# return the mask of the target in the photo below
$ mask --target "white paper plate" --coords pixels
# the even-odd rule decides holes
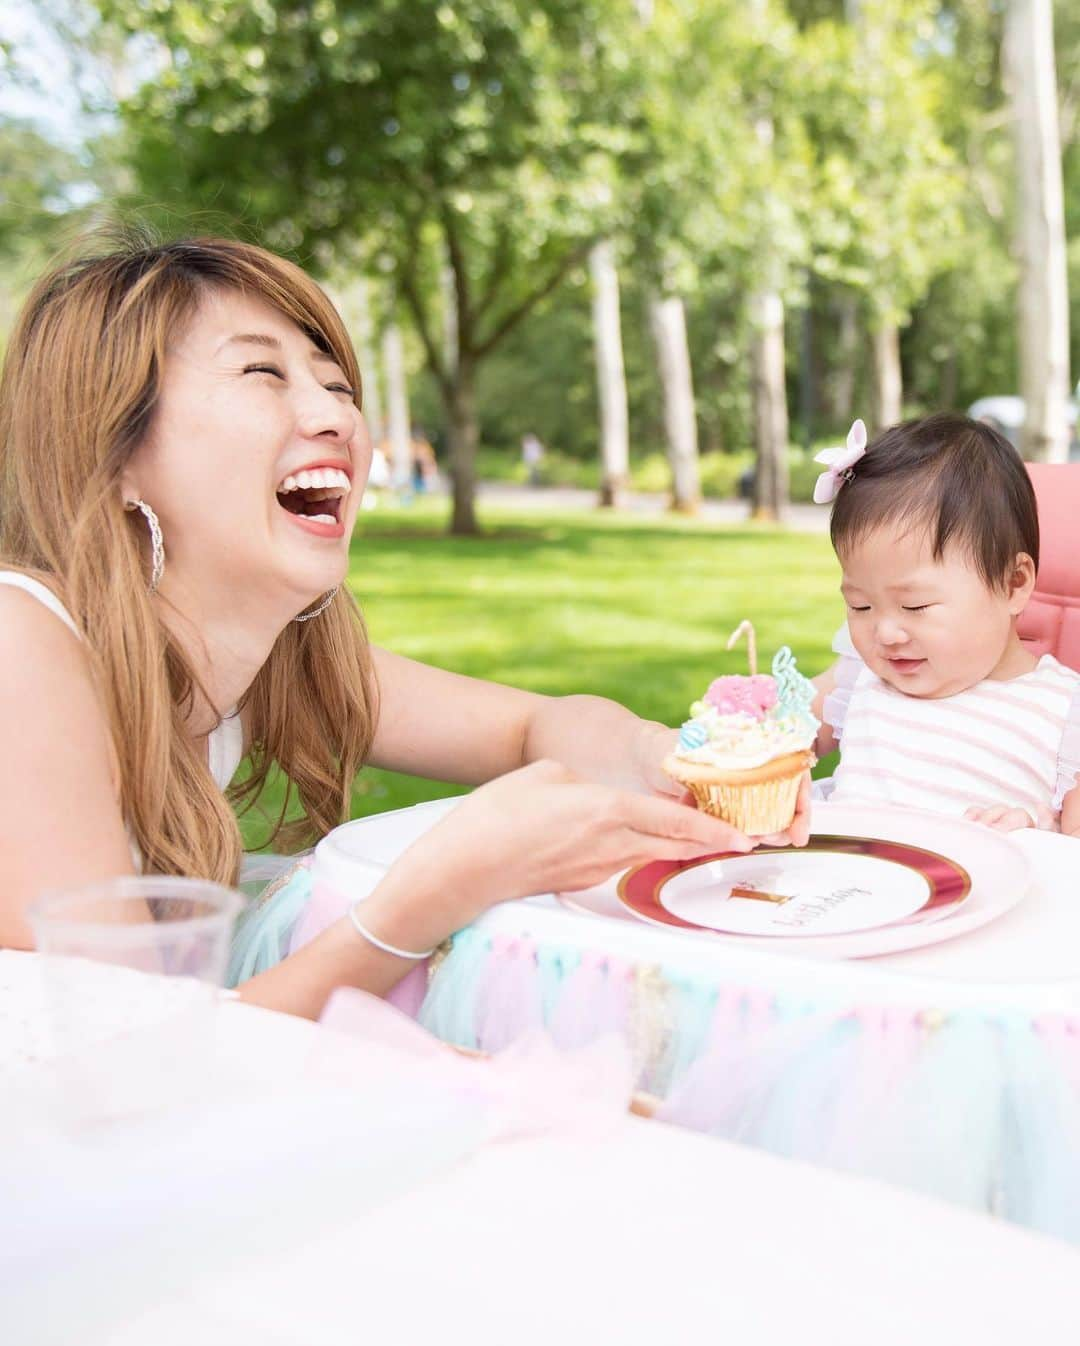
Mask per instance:
[[[717,940],[818,958],[859,958],[900,951],[955,938],[998,917],[1022,899],[1031,883],[1027,859],[1009,838],[978,825],[919,811],[818,802],[813,805],[811,848],[805,851],[767,851],[748,856],[710,857],[687,865],[656,863],[630,871],[598,887],[558,897],[566,907],[624,921],[647,921],[698,939]]]

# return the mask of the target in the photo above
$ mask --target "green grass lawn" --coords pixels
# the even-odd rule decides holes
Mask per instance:
[[[678,725],[712,678],[726,672],[747,672],[745,647],[726,654],[724,642],[742,617],[754,620],[763,670],[778,645],[790,643],[808,676],[829,664],[831,636],[843,618],[837,566],[826,538],[754,526],[720,528],[677,516],[655,517],[483,509],[484,537],[459,539],[445,535],[446,501],[426,501],[407,508],[385,504],[361,517],[353,540],[349,582],[365,613],[372,640],[402,654],[452,670],[551,694],[587,691],[616,699],[643,716]],[[454,786],[369,769],[358,779],[352,812],[359,816],[459,792]],[[244,820],[248,845],[258,845],[261,826],[251,817]],[[281,783],[266,792],[265,806],[276,807]]]

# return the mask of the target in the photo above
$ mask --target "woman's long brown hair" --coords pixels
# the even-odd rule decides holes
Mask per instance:
[[[235,813],[210,776],[204,753],[185,728],[195,689],[194,673],[148,597],[148,538],[143,516],[124,512],[120,473],[152,424],[167,347],[209,289],[232,289],[267,302],[334,357],[357,390],[361,385],[355,355],[341,319],[326,296],[298,266],[250,244],[210,237],[157,245],[137,235],[58,266],[35,285],[10,338],[0,388],[0,566],[28,571],[50,585],[67,607],[84,637],[116,751],[122,811],[148,870],[235,882],[242,849]],[[353,781],[369,750],[376,717],[375,679],[359,609],[343,588],[321,616],[284,629],[242,703],[249,732],[250,773],[230,792],[234,805],[254,801],[275,762],[299,797],[304,817],[288,825],[278,816],[270,837],[287,850],[347,819]]]

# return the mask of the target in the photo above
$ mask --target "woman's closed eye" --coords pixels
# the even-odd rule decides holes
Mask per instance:
[[[284,382],[286,377],[283,372],[279,367],[272,364],[258,363],[244,366],[243,371],[244,374],[255,373],[263,373],[272,375]]]
[[[857,605],[849,602],[848,606],[850,611],[855,612],[866,612],[870,611],[870,605]]]
[[[935,605],[928,603],[920,605],[905,605],[902,609],[906,612],[922,612]]]
[[[284,372],[276,365],[263,363],[249,364],[243,368],[243,373],[263,373],[271,375],[283,382],[287,381]],[[329,391],[342,394],[351,399],[355,398],[355,390],[345,383],[337,382],[324,386]]]

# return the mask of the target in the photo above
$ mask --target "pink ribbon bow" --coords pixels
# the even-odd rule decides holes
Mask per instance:
[[[366,1083],[374,1083],[380,1063],[369,1054],[379,1048],[396,1081],[415,1070],[417,1081],[475,1108],[486,1117],[488,1135],[500,1139],[553,1133],[585,1136],[599,1134],[619,1124],[629,1108],[634,1077],[628,1048],[620,1038],[611,1033],[575,1050],[560,1051],[542,1029],[528,1032],[493,1056],[462,1055],[429,1034],[416,1022],[384,1001],[352,988],[335,989],[320,1018],[324,1028],[360,1039],[370,1052],[363,1065]]]
[[[851,469],[866,454],[867,438],[866,427],[861,419],[856,419],[848,434],[845,446],[826,449],[816,455],[814,461],[826,465],[826,471],[819,476],[815,485],[813,497],[816,504],[827,504],[832,502],[843,483],[850,479]]]

